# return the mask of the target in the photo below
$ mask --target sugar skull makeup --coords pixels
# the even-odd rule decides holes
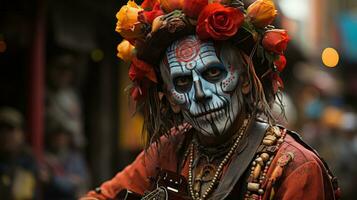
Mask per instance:
[[[165,56],[160,67],[163,79],[175,102],[180,105],[185,119],[188,122],[198,131],[207,136],[218,136],[224,134],[233,123],[241,109],[240,100],[236,90],[239,76],[238,69],[240,63],[237,58],[235,62],[230,59],[218,58],[216,54],[216,50],[212,42],[200,41],[196,36],[192,35],[175,42],[167,49]]]

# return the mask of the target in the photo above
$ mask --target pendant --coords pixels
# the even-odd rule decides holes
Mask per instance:
[[[197,167],[196,170],[198,172],[194,179],[194,183],[193,188],[196,198],[197,197],[201,196],[202,192],[202,191],[206,191],[207,188],[206,188],[213,179],[215,175],[216,170],[216,166],[212,164],[204,164]]]

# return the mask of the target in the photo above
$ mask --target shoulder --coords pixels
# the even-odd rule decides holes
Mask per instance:
[[[296,132],[287,131],[287,133],[283,143],[282,143],[280,148],[276,155],[275,161],[284,155],[288,154],[292,155],[292,159],[287,165],[284,170],[284,176],[286,177],[297,171],[301,170],[302,171],[306,168],[310,168],[311,172],[313,168],[317,172],[316,176],[327,176],[328,172],[327,165],[325,165],[318,153],[302,140],[300,136]]]
[[[318,164],[322,164],[321,160],[320,159],[313,149],[309,149],[307,148],[308,146],[304,144],[306,143],[300,143],[303,141],[298,141],[288,132],[284,141],[281,146],[279,151],[278,154],[282,154],[291,153],[293,156],[292,162],[289,165],[290,168],[294,169],[305,163],[312,162]],[[279,156],[280,155],[276,156],[279,157]]]
[[[329,171],[327,166],[319,156],[316,151],[303,142],[301,138],[294,132],[287,131],[286,136],[277,153],[272,163],[272,170],[279,168],[283,169],[281,176],[277,184],[279,188],[277,196],[283,195],[287,196],[300,194],[301,195],[312,195],[313,191],[317,189],[328,199],[333,196],[333,189],[331,179],[332,175]],[[285,163],[282,166],[281,162],[287,154],[291,156],[290,161]],[[304,197],[300,196],[303,199],[307,199]],[[320,199],[317,196],[316,199]],[[273,175],[274,173],[269,174]]]

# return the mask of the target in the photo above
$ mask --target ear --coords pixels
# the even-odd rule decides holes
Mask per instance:
[[[166,99],[169,101],[171,108],[172,109],[174,113],[179,113],[181,110],[180,106],[177,104],[176,103],[171,94],[167,92],[165,92]]]
[[[250,81],[249,81],[247,76],[245,75],[241,76],[242,78],[242,92],[245,96],[246,95],[251,91],[251,86]]]

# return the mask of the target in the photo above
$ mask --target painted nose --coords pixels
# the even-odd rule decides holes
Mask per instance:
[[[208,98],[209,98],[209,94],[208,96],[204,91],[202,87],[202,84],[200,80],[195,80],[194,82],[195,96],[195,100],[198,101],[203,101]]]

